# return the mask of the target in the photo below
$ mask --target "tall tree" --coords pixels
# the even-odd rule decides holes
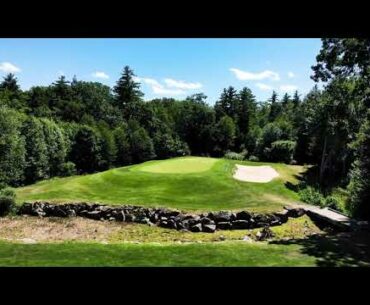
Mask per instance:
[[[135,75],[133,71],[129,66],[125,66],[121,76],[114,88],[115,98],[115,102],[118,108],[122,110],[124,118],[127,120],[130,119],[137,118],[137,112],[140,110],[141,98],[143,94],[140,90],[140,84],[135,81]]]
[[[222,117],[226,115],[234,119],[235,120],[237,119],[238,101],[238,96],[237,92],[234,87],[230,86],[229,87],[224,89],[221,95],[219,100],[215,103],[215,107],[214,108],[216,112],[216,117],[218,120]]]
[[[272,122],[277,118],[281,111],[281,106],[277,99],[278,97],[277,93],[274,91],[273,90],[272,95],[269,101],[270,101],[270,106],[269,121]]]
[[[17,79],[14,74],[10,73],[4,77],[2,82],[0,84],[0,90],[8,90],[11,92],[15,93],[19,91],[20,89],[19,85],[18,84]]]

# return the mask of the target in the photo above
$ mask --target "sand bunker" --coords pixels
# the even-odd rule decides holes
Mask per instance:
[[[252,166],[236,165],[237,168],[233,176],[234,179],[242,181],[251,182],[265,183],[269,182],[275,178],[279,176],[278,172],[270,166]]]

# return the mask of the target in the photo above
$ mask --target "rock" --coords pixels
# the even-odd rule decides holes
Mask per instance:
[[[71,209],[68,209],[67,212],[68,216],[71,217],[76,217],[76,213],[75,210]]]
[[[200,232],[202,231],[202,227],[201,223],[196,223],[198,224],[194,224],[194,225],[189,227],[189,230],[192,232]]]
[[[210,224],[214,224],[214,221],[206,217],[202,218],[201,217],[200,221],[203,225]]]
[[[188,226],[188,223],[187,222],[179,221],[177,223],[176,221],[176,226],[177,230],[187,230]]]
[[[87,212],[86,215],[86,217],[92,219],[96,220],[100,220],[101,218],[101,211],[90,211],[92,212]]]
[[[288,220],[288,211],[286,210],[283,211],[274,213],[274,214],[278,219],[279,217],[280,223],[286,223]]]
[[[128,222],[134,222],[136,218],[134,215],[130,214],[125,214],[125,221]]]
[[[162,227],[172,229],[176,229],[177,227],[175,221],[173,219],[170,219],[166,220],[162,220],[159,222],[159,226]]]
[[[261,241],[272,238],[274,235],[274,234],[268,226],[266,226],[261,230],[263,231],[258,231],[256,235],[256,239],[259,241]]]
[[[53,212],[53,215],[51,216],[60,217],[67,217],[68,215],[68,213],[61,208],[57,207],[56,207]]]
[[[220,211],[222,212],[214,213],[213,219],[214,218],[215,223],[222,222],[229,222],[231,219],[231,213],[227,211]]]
[[[246,236],[243,237],[243,241],[248,242],[253,242],[253,241],[250,237],[246,235]]]
[[[285,206],[284,209],[287,210],[287,216],[290,217],[295,218],[303,216],[305,214],[305,210],[301,208],[295,208],[287,206]]]
[[[230,222],[221,222],[217,223],[217,229],[224,230],[228,230],[232,229],[232,226]]]
[[[214,224],[203,224],[202,227],[202,231],[205,232],[210,233],[214,233],[216,229],[216,225]]]
[[[232,229],[248,229],[250,226],[248,221],[246,220],[236,220],[232,222]]]
[[[253,216],[249,213],[245,211],[241,211],[241,212],[236,213],[236,220],[245,220],[249,221],[252,217]]]

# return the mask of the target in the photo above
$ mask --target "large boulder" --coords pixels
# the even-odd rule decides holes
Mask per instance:
[[[216,225],[214,224],[203,224],[202,227],[202,231],[205,232],[210,233],[214,233],[216,229]]]
[[[200,232],[202,231],[202,227],[201,223],[196,223],[198,224],[195,224],[191,226],[189,226],[189,230],[192,232]]]
[[[229,222],[218,222],[217,225],[217,229],[224,230],[228,230],[232,229],[232,224]]]
[[[221,222],[227,222],[231,221],[231,217],[232,213],[228,211],[220,211],[222,212],[214,213],[213,214],[213,219],[216,223]]]
[[[249,213],[245,211],[241,211],[237,213],[236,214],[236,220],[244,220],[249,221],[252,217],[253,216]]]
[[[301,208],[295,208],[287,206],[285,206],[284,209],[288,211],[287,214],[288,218],[289,217],[295,218],[303,216],[305,214],[305,210]]]
[[[232,229],[249,229],[250,227],[250,223],[246,220],[236,220],[232,222]]]

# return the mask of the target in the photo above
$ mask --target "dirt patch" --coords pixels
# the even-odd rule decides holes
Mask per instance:
[[[10,217],[0,218],[0,239],[25,243],[53,242],[70,241],[99,241],[103,242],[109,239],[110,235],[119,231],[126,224],[122,223],[103,221],[97,221],[78,217],[74,218],[43,218],[18,216],[20,217]]]
[[[270,166],[248,166],[240,165],[236,165],[237,168],[233,176],[233,178],[237,180],[249,182],[266,183],[271,181],[275,178],[279,176],[278,172]]]

